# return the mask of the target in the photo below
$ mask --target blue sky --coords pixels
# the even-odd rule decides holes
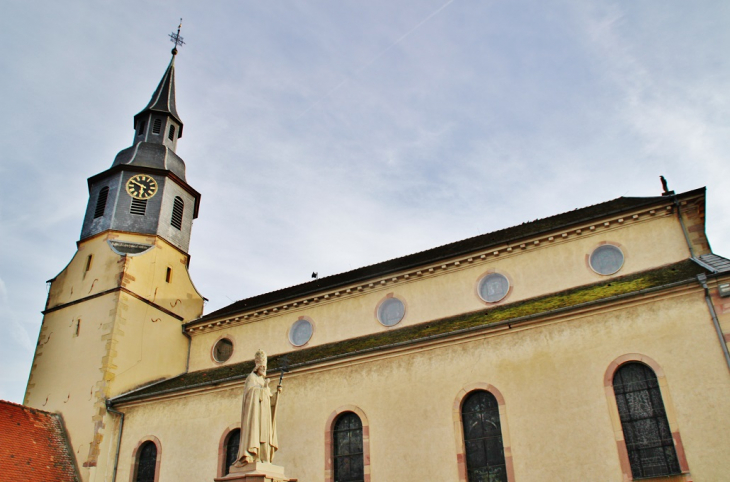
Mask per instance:
[[[200,215],[193,226],[191,276],[207,299],[206,313],[244,297],[307,281],[312,270],[328,275],[621,196],[654,196],[662,192],[658,177],[664,174],[677,192],[708,186],[707,231],[714,251],[730,257],[730,89],[730,3],[719,1],[478,1],[474,0],[330,1],[248,1],[78,2],[6,0],[0,8],[0,113],[0,398],[21,402],[46,298],[46,285],[73,257],[87,200],[86,178],[108,168],[117,152],[132,144],[132,117],[146,105],[170,58],[168,36],[182,16],[185,44],[176,61],[178,110],[186,127],[177,152],[186,160],[188,182],[203,194]]]

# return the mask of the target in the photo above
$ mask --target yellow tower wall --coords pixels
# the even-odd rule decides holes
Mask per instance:
[[[29,406],[62,413],[84,481],[105,480],[96,477],[97,467],[109,461],[105,451],[109,446],[106,428],[113,421],[106,413],[106,399],[152,382],[180,374],[186,370],[188,340],[181,331],[182,322],[201,316],[203,301],[190,280],[186,265],[188,257],[159,238],[111,232],[80,242],[78,250],[71,262],[52,282],[24,404]],[[124,256],[114,252],[107,240],[114,240],[151,245],[149,250],[141,254]],[[166,282],[168,266],[172,271],[171,281]]]

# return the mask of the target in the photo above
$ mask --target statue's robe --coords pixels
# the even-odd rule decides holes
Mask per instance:
[[[272,417],[272,395],[266,378],[252,372],[247,378],[244,387],[241,434],[238,456],[235,466],[239,467],[252,462],[258,461],[272,463],[274,454],[278,447],[275,417]]]

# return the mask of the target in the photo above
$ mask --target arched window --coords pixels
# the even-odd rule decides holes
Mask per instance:
[[[168,135],[169,140],[174,140],[175,131],[175,127],[174,125],[170,125]]]
[[[240,442],[240,429],[234,429],[227,435],[225,443],[225,457],[224,466],[222,471],[223,475],[229,475],[230,466],[236,461],[238,454]]]
[[[158,118],[157,117],[154,121],[152,130],[153,134],[160,134],[162,125],[162,119]]]
[[[334,482],[364,482],[363,431],[363,426],[360,417],[352,412],[345,412],[338,417],[334,423],[333,438],[333,450]]]
[[[94,219],[101,217],[104,215],[106,205],[108,196],[109,188],[105,185],[99,192],[95,209],[94,214]]]
[[[156,478],[157,458],[157,447],[155,443],[151,441],[145,441],[139,448],[137,458],[135,482],[155,482]]]
[[[177,195],[174,199],[171,220],[171,225],[177,229],[180,230],[182,226],[183,215],[184,209],[184,203],[182,199]]]
[[[649,366],[638,362],[631,362],[623,365],[614,373],[613,386],[633,478],[656,477],[681,474],[680,467],[656,374]]]
[[[464,399],[461,409],[466,459],[467,478],[468,482],[508,482],[498,402],[494,395],[484,390],[475,390]]]

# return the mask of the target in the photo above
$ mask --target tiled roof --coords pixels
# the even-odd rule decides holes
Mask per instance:
[[[699,264],[687,260],[660,268],[611,279],[598,283],[578,287],[561,292],[456,316],[391,330],[384,332],[326,344],[269,357],[267,366],[271,372],[276,372],[284,355],[293,369],[333,360],[420,342],[439,337],[446,337],[472,330],[486,329],[497,324],[517,324],[535,317],[577,309],[593,303],[607,303],[618,298],[678,284],[696,283],[696,275],[709,271]],[[113,404],[153,397],[158,395],[224,383],[245,378],[254,368],[253,360],[183,374],[122,395],[112,400]]]
[[[671,198],[660,196],[656,197],[622,197],[609,201],[511,227],[397,258],[282,289],[240,300],[188,323],[193,324],[230,315],[322,291],[336,288],[368,279],[462,255],[545,233],[567,228],[574,225],[629,211],[670,202]],[[680,200],[704,195],[706,188],[700,188],[677,195]]]
[[[73,453],[68,442],[60,415],[0,400],[0,481],[5,482],[80,482],[76,468]]]
[[[707,254],[699,256],[698,263],[707,268],[711,271],[715,273],[721,273],[730,272],[730,260],[715,254]]]

